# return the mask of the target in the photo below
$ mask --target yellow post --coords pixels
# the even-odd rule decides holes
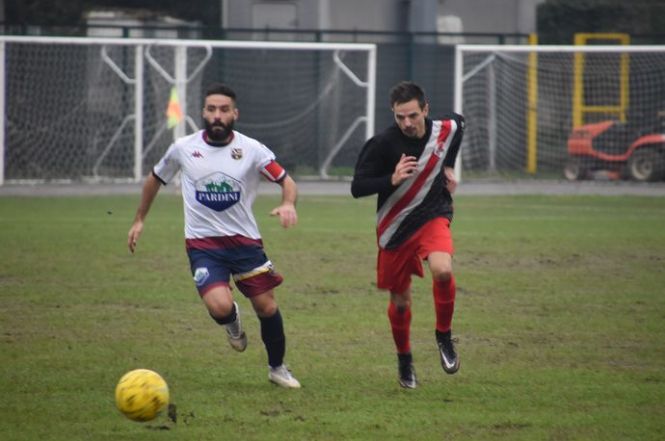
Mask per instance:
[[[537,106],[538,102],[538,82],[537,59],[537,53],[533,51],[529,53],[528,66],[528,105],[527,128],[527,173],[535,174],[537,170],[537,134],[538,112]],[[538,35],[533,33],[529,35],[529,45],[538,45]]]
[[[628,108],[629,104],[629,55],[625,53],[621,55],[620,68],[620,122],[626,122],[626,112]],[[621,44],[629,44],[628,42]]]
[[[576,52],[574,55],[574,79],[573,102],[573,129],[584,124],[583,113],[584,94],[583,83],[584,61],[585,61],[583,53]],[[583,45],[586,41],[581,34],[575,34],[575,45]]]
[[[621,122],[626,122],[626,113],[629,106],[629,58],[628,54],[621,54],[620,58],[619,77],[619,102],[615,104],[597,105],[586,105],[584,94],[584,72],[586,60],[584,53],[575,53],[574,72],[573,109],[573,127],[577,127],[585,123],[585,114],[590,113],[607,113],[616,115]],[[630,37],[628,34],[614,33],[579,33],[575,35],[575,45],[585,45],[590,40],[616,40],[622,45],[630,45]]]

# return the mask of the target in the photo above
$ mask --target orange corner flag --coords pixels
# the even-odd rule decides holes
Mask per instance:
[[[179,101],[176,87],[172,87],[169,100],[168,105],[166,112],[167,122],[167,127],[172,128],[174,127],[183,120],[183,113]]]

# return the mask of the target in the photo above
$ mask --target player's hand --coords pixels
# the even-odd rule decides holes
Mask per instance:
[[[297,224],[297,213],[294,205],[289,203],[285,203],[276,208],[271,211],[270,216],[279,216],[280,222],[283,228],[288,228]]]
[[[397,186],[410,177],[415,173],[417,166],[417,159],[413,156],[407,156],[404,154],[402,154],[399,161],[396,166],[394,172],[391,177],[391,182],[393,186]]]
[[[142,232],[143,228],[143,222],[137,221],[132,226],[129,231],[128,236],[128,247],[131,253],[135,253],[134,252],[136,248],[137,242]]]
[[[444,172],[446,180],[445,184],[446,188],[451,195],[455,192],[457,185],[457,181],[455,177],[454,169],[449,167],[445,167]]]

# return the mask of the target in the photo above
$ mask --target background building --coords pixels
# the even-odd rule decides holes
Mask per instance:
[[[536,7],[545,0],[379,0],[294,0],[290,1],[242,0],[222,0],[221,23],[222,28],[261,29],[324,30],[375,32],[430,32],[526,34],[536,31]]]

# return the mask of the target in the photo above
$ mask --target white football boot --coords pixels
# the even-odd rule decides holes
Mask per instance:
[[[282,387],[287,388],[300,388],[301,386],[298,380],[293,377],[291,373],[286,366],[283,364],[279,366],[274,368],[269,366],[269,375],[268,377],[270,381]]]

